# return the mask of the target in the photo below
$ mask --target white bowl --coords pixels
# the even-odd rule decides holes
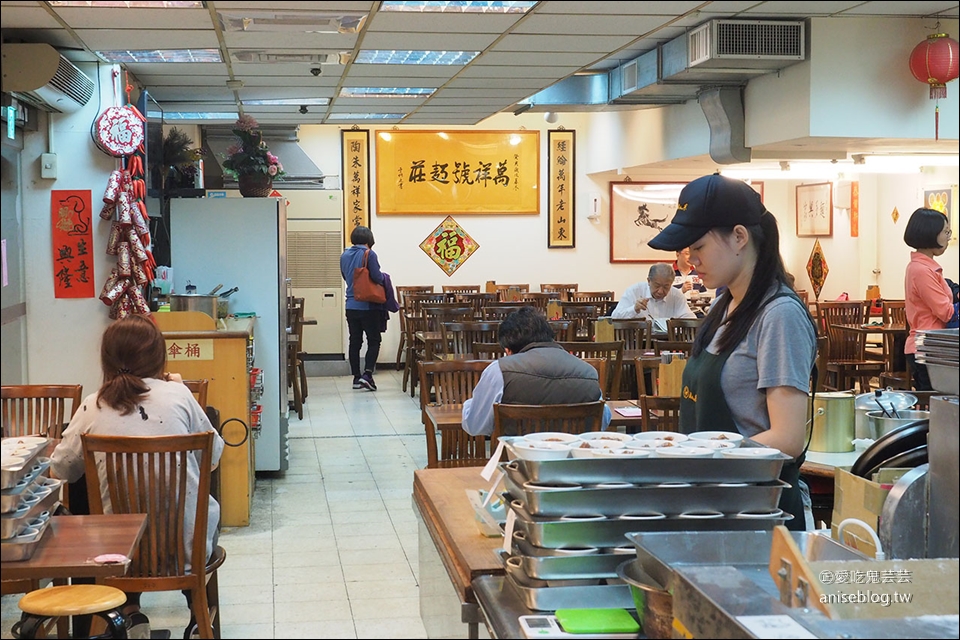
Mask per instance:
[[[44,437],[32,436],[23,436],[11,438],[8,440],[27,447],[33,447],[38,445],[47,443],[48,439]],[[11,446],[8,442],[7,447]]]
[[[593,458],[594,449],[588,441],[582,441],[578,444],[573,444],[568,447],[572,458]]]
[[[693,485],[688,482],[666,482],[653,485],[652,486],[660,488],[676,488],[689,487]]]
[[[678,517],[682,519],[715,519],[722,518],[725,516],[722,512],[710,510],[696,510],[682,513]]]
[[[666,515],[660,512],[650,511],[652,512],[642,512],[626,514],[622,514],[619,518],[621,520],[656,520],[665,519]]]
[[[702,431],[689,434],[690,439],[697,440],[706,440],[727,441],[736,443],[738,447],[745,437],[738,433],[723,431]]]
[[[560,517],[560,521],[583,522],[605,520],[606,516],[599,514],[591,514],[587,515],[564,515]]]
[[[688,447],[677,446],[673,447],[660,447],[655,450],[658,457],[671,457],[694,458],[709,458],[714,457],[716,450],[704,447]]]
[[[734,449],[738,447],[738,444],[730,441],[718,440],[710,440],[693,439],[677,443],[682,447],[689,447],[694,448],[698,447],[716,449]]]
[[[633,435],[633,439],[640,441],[653,439],[658,440],[662,440],[676,442],[680,442],[690,439],[687,435],[679,433],[666,431],[649,431],[638,433]]]
[[[556,555],[591,555],[599,553],[599,549],[595,547],[570,547],[566,548],[558,548],[554,550]]]
[[[512,442],[511,446],[516,455],[522,459],[534,461],[555,460],[566,459],[570,454],[570,448],[567,444],[554,442],[533,442],[522,440]]]
[[[783,511],[780,509],[774,509],[769,511],[743,511],[738,513],[737,517],[743,518],[764,519],[768,519],[777,518],[783,515]]]
[[[612,481],[610,482],[604,482],[595,484],[590,488],[603,489],[611,489],[634,488],[637,486],[632,483],[626,482],[620,482]]]
[[[667,443],[667,441],[661,440],[636,440],[625,444],[625,448],[630,449],[647,450],[651,451]],[[672,445],[675,443],[669,443]]]
[[[620,433],[615,431],[592,431],[579,434],[579,438],[586,441],[603,440],[627,442],[634,439],[632,435]]]
[[[732,458],[767,458],[778,457],[781,452],[777,449],[765,447],[751,447],[747,448],[724,449],[720,451],[721,457]]]
[[[592,452],[595,458],[617,458],[626,459],[630,458],[634,459],[645,458],[652,455],[653,450],[647,449],[621,447],[623,448],[601,449],[597,449]]]
[[[525,435],[521,437],[528,442],[574,443],[578,441],[579,437],[574,434],[562,432],[538,432]]]

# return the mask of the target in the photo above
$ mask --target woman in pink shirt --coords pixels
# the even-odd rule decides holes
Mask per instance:
[[[946,215],[933,209],[919,208],[911,216],[904,231],[904,243],[917,250],[911,253],[905,276],[905,309],[910,332],[905,345],[906,359],[915,390],[932,390],[926,365],[916,363],[916,332],[920,330],[943,329],[948,321],[957,313],[957,305],[954,301],[952,292],[945,280],[941,268],[933,258],[944,253],[952,233]]]

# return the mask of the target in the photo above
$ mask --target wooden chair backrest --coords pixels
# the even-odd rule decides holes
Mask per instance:
[[[510,314],[526,306],[522,304],[500,303],[486,304],[482,309],[482,316],[484,321],[502,321]]]
[[[582,433],[589,431],[597,431],[601,429],[605,402],[597,400],[597,402],[577,404],[535,405],[515,405],[498,403],[494,405],[495,435],[524,435],[530,433],[549,431],[553,432]]]
[[[861,325],[866,321],[867,316],[866,311],[868,302],[860,301],[826,301],[817,303],[818,315],[818,325],[829,340],[830,361],[840,361],[863,360],[866,343],[866,334],[844,331],[833,327],[834,324]]]
[[[565,320],[547,320],[548,324],[554,329],[554,339],[559,342],[571,342],[576,340],[576,321],[569,319]]]
[[[560,292],[541,292],[539,293],[529,293],[523,294],[522,299],[524,303],[537,308],[544,314],[546,314],[548,305],[550,301],[560,301]]]
[[[600,389],[604,391],[606,396],[606,392],[608,385],[608,363],[606,359],[602,358],[589,358],[581,358],[596,369],[598,376],[598,382]]]
[[[437,305],[423,306],[421,310],[424,322],[423,330],[430,332],[440,332],[442,323],[446,322],[469,321],[473,320],[473,312],[472,308],[468,306],[464,306],[460,303],[449,303],[444,305]]]
[[[442,346],[445,354],[463,359],[473,356],[474,343],[488,343],[497,341],[499,326],[499,322],[483,322],[469,321],[467,322],[445,322],[441,324]]]
[[[199,404],[202,408],[206,409],[207,405],[207,399],[209,380],[207,379],[200,379],[198,380],[183,380],[183,384],[193,393]]]
[[[497,284],[496,289],[501,301],[505,301],[504,298],[508,292],[509,289],[516,289],[521,295],[529,293],[529,284]]]
[[[650,395],[654,396],[658,395],[658,385],[659,361],[637,357],[634,360],[637,385],[638,397],[645,395]],[[645,372],[650,372],[651,386],[647,386]]]
[[[440,440],[438,447],[437,436],[425,412],[427,404],[444,405],[461,405],[470,398],[483,372],[492,360],[453,360],[422,362],[418,363],[419,368],[422,418],[426,436],[428,468],[438,468],[485,465],[487,457],[487,439],[483,436],[471,436],[460,427],[445,429],[439,434]]]
[[[882,317],[884,324],[901,325],[908,325],[905,310],[905,300],[882,300]]]
[[[601,385],[604,399],[611,400],[618,400],[622,370],[623,342],[590,342],[574,341],[559,343],[565,350],[583,359],[594,358],[603,359],[607,365],[606,385]]]
[[[702,318],[671,318],[667,320],[667,338],[672,341],[681,341],[692,342],[695,340],[697,332],[702,323]]]
[[[809,294],[807,290],[799,289],[794,291],[803,303],[805,307],[809,307]]]
[[[473,347],[473,357],[477,360],[489,360],[498,359],[504,356],[505,354],[503,347],[497,342],[474,342]]]
[[[647,431],[652,430],[678,432],[680,424],[679,419],[680,397],[640,395],[640,407],[642,412],[641,423],[641,431]],[[651,411],[657,411],[657,416],[651,416]]]
[[[480,285],[442,285],[442,290],[444,294],[475,293],[479,293],[481,288]]]
[[[421,310],[424,305],[434,306],[448,303],[446,295],[442,293],[410,293],[406,295],[403,307],[408,316],[413,315],[421,315]]]
[[[483,315],[483,308],[487,305],[498,302],[498,297],[496,293],[484,293],[479,292],[475,293],[459,293],[455,295],[455,301],[463,306],[469,305],[473,310],[475,319],[482,319]]]
[[[600,316],[600,307],[592,304],[574,303],[561,303],[562,317],[564,319],[574,320],[576,323],[575,335],[578,340],[593,341],[595,333],[595,328],[594,321]]]
[[[685,341],[655,340],[653,342],[653,348],[656,355],[660,355],[663,351],[672,352],[684,352],[688,358],[691,354],[693,343]]]
[[[82,402],[82,385],[11,385],[2,387],[2,400],[0,400],[0,415],[2,415],[2,437],[41,436],[60,439],[63,430]]]
[[[826,390],[826,380],[828,368],[829,356],[829,341],[827,336],[817,336],[817,353],[816,357],[817,373],[817,378],[813,381],[817,394]]]
[[[625,351],[652,350],[652,322],[648,319],[636,319],[634,320],[612,320],[611,322],[613,329],[614,339],[623,342]]]
[[[214,432],[196,434],[140,437],[81,434],[91,514],[105,513],[101,492],[104,487],[109,495],[111,512],[121,514],[147,514],[147,527],[125,577],[108,579],[110,585],[132,592],[178,590],[205,585],[206,538]],[[192,507],[195,526],[191,547],[187,549],[184,537],[184,524],[188,506]],[[192,488],[188,476],[190,457],[198,466],[198,485]]]
[[[569,300],[573,302],[610,302],[614,300],[614,291],[593,291],[589,292],[575,291],[570,294]]]
[[[570,300],[570,293],[578,291],[579,287],[578,284],[573,283],[567,284],[549,283],[543,284],[540,284],[540,291],[546,293],[555,292],[561,295],[561,300]]]

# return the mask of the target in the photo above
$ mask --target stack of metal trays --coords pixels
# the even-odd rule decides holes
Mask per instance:
[[[47,438],[31,437],[4,439],[2,449],[2,489],[0,495],[0,543],[3,561],[13,561],[29,559],[46,529],[51,515],[59,503],[62,481],[46,477],[46,472],[50,464],[50,459],[41,456],[48,444]]]
[[[956,395],[960,394],[960,330],[956,329],[917,331],[916,338],[917,351],[916,362],[926,365],[933,388],[941,393]]]

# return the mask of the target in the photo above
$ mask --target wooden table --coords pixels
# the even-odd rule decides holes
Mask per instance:
[[[892,353],[886,353],[886,348],[884,354],[887,370],[892,371],[906,371],[906,360],[904,352],[905,342],[910,330],[904,325],[883,324],[879,325],[865,324],[830,324],[831,328],[850,333],[867,335],[872,334],[882,334],[885,338],[889,335],[893,337]]]
[[[54,516],[30,560],[2,563],[2,575],[5,580],[27,579],[31,580],[54,579],[119,577],[127,572],[129,564],[96,564],[92,559],[101,554],[119,554],[133,558],[146,526],[147,518],[146,514],[129,514],[121,515],[110,514],[82,516]]]
[[[488,489],[490,484],[481,478],[479,467],[444,469],[423,469],[414,471],[413,501],[429,540],[436,549],[461,605],[460,620],[468,624],[468,637],[477,638],[479,630],[480,614],[471,582],[474,578],[484,575],[504,575],[504,570],[494,551],[504,543],[500,537],[491,538],[480,535],[473,510],[467,498],[466,490]],[[421,585],[421,612],[426,598],[435,592],[434,585]],[[429,560],[423,550],[424,534],[421,530],[421,581],[424,575],[423,564]]]
[[[610,426],[615,427],[624,426],[627,433],[639,433],[642,429],[642,420],[641,416],[624,416],[617,412],[617,408],[629,408],[638,409],[638,401],[632,400],[618,400],[614,401],[607,401],[606,405],[611,409],[611,419]]]

